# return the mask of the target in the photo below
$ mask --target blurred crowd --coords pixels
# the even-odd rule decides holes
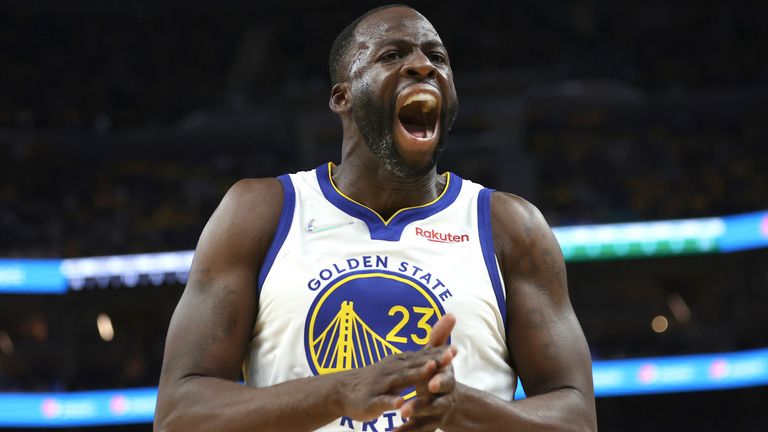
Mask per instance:
[[[247,159],[230,154],[196,155],[183,153],[167,154],[115,156],[108,152],[31,143],[0,147],[0,221],[3,227],[0,249],[4,257],[72,257],[192,249],[201,230],[225,192],[238,178],[276,175],[266,167],[275,164],[272,157],[253,154]]]
[[[108,290],[86,291],[64,296],[5,296],[0,308],[0,391],[63,391],[155,386],[159,376],[168,322],[180,294],[181,286],[152,286],[125,290]],[[97,317],[101,314],[108,315],[113,331],[113,340],[104,340],[97,329]]]
[[[150,128],[172,130],[196,112],[267,102],[286,117],[305,107],[285,107],[284,95],[300,83],[313,82],[327,88],[326,53],[334,36],[345,23],[368,7],[315,3],[270,4],[230,0],[222,2],[184,2],[184,8],[150,2],[111,5],[95,2],[47,7],[19,4],[5,4],[0,25],[0,216],[3,226],[0,253],[5,256],[75,256],[191,248],[203,224],[225,191],[237,178],[275,175],[293,169],[297,162],[263,149],[195,149],[178,139],[165,154],[113,150],[112,135]],[[538,76],[533,81],[595,79],[620,81],[649,94],[677,94],[682,103],[598,109],[591,107],[552,112],[549,108],[530,109],[525,122],[525,145],[537,168],[532,198],[553,224],[705,216],[766,207],[766,97],[744,109],[742,101],[768,79],[768,60],[762,51],[768,32],[760,20],[768,6],[760,1],[687,3],[655,1],[624,5],[579,0],[565,7],[551,2],[530,1],[502,11],[492,4],[466,3],[449,10],[426,3],[417,5],[438,27],[450,51],[457,76],[485,71],[507,71]],[[731,88],[737,96],[699,111],[693,94]],[[484,161],[477,160],[463,172],[459,162],[449,167],[471,178]],[[297,131],[286,132],[278,147],[291,148]],[[209,142],[226,141],[227,130],[223,127]]]
[[[537,167],[533,202],[540,207],[551,225],[704,217],[751,211],[768,207],[768,143],[767,109],[760,105],[736,116],[707,111],[697,112],[692,108],[661,108],[649,105],[627,108],[628,113],[589,108],[564,113],[530,112],[525,143]],[[222,146],[204,151],[173,144],[164,149],[122,150],[94,145],[58,144],[32,141],[0,146],[0,220],[5,234],[0,239],[0,250],[4,256],[29,257],[70,257],[192,249],[201,230],[224,193],[238,178],[273,176],[292,170],[297,163],[263,147],[228,149]],[[480,156],[483,169],[494,166],[492,151]],[[463,166],[450,167],[469,179],[476,168]]]
[[[538,187],[539,203],[551,223],[556,225],[623,221],[668,219],[715,216],[768,208],[768,108],[763,104],[750,107],[732,102],[731,109],[717,102],[708,101],[706,107],[692,102],[670,106],[615,107],[611,109],[588,108],[565,114],[538,111],[532,112],[527,143],[539,164]]]
[[[353,2],[345,5],[330,1],[254,2],[227,0],[218,2],[188,1],[112,3],[86,1],[75,4],[42,5],[20,2],[1,5],[0,38],[0,127],[70,128],[100,131],[173,121],[195,108],[228,102],[232,96],[260,99],[277,96],[293,81],[327,81],[327,53],[334,37],[349,20],[378,3]],[[768,34],[762,18],[768,15],[767,3],[757,0],[734,2],[669,2],[658,0],[617,4],[602,1],[582,0],[564,4],[552,0],[518,2],[502,5],[492,2],[452,3],[450,9],[429,1],[413,4],[434,22],[449,50],[456,73],[505,70],[529,71],[554,79],[614,79],[647,89],[716,87],[765,83],[768,71],[764,49]]]

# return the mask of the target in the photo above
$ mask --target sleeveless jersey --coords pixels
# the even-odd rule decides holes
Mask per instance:
[[[265,258],[258,280],[258,313],[243,368],[246,385],[264,387],[295,379],[368,366],[390,355],[423,348],[428,342],[432,327],[447,311],[455,314],[457,322],[449,342],[457,347],[458,353],[453,362],[456,381],[512,401],[516,376],[510,366],[505,334],[506,313],[504,287],[494,252],[490,220],[490,198],[493,191],[446,172],[446,187],[439,197],[426,205],[402,209],[386,220],[367,207],[345,196],[332,182],[330,163],[313,170],[279,177],[284,190],[284,202],[275,236]],[[392,431],[403,422],[399,412],[393,411],[364,423],[343,416],[318,430],[324,431]],[[408,398],[416,394],[412,389],[405,389],[402,396]]]

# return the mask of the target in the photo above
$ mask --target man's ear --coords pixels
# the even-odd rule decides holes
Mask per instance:
[[[349,111],[351,104],[350,89],[348,83],[338,83],[333,86],[329,102],[329,107],[334,113],[339,114]]]

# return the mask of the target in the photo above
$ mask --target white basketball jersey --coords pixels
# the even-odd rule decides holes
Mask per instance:
[[[511,401],[516,377],[510,366],[505,334],[506,313],[504,287],[494,252],[490,220],[490,198],[493,191],[446,172],[446,188],[436,200],[426,205],[402,209],[386,221],[369,208],[350,199],[335,187],[331,178],[332,163],[313,170],[279,177],[284,189],[284,202],[277,230],[259,275],[258,313],[244,367],[246,384],[257,387],[266,387],[290,380],[368,366],[390,355],[423,348],[428,342],[432,326],[447,312],[455,314],[457,322],[449,342],[459,350],[453,364],[457,381]],[[366,423],[343,417],[320,429],[324,431],[392,431],[404,421],[394,410]],[[402,392],[406,399],[414,395],[413,388]]]

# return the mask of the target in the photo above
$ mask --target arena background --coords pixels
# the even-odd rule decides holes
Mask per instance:
[[[593,231],[557,233],[567,255],[570,293],[596,362],[641,358],[635,383],[622,393],[598,392],[598,420],[602,431],[768,431],[768,332],[768,215],[768,183],[768,3],[761,1],[642,2],[525,0],[510,2],[418,2],[413,4],[435,24],[449,50],[460,101],[459,115],[440,168],[518,194],[537,204],[553,227],[702,218],[685,224],[618,225],[603,245],[591,242]],[[328,109],[327,53],[334,36],[354,17],[379,3],[312,1],[99,1],[0,2],[0,358],[0,424],[11,427],[15,404],[25,395],[44,397],[39,413],[51,423],[79,413],[67,405],[67,394],[93,390],[153,389],[157,385],[167,324],[183,288],[184,271],[154,271],[68,279],[57,295],[13,289],[14,266],[45,263],[26,259],[58,259],[192,250],[203,225],[228,187],[239,178],[273,176],[339,159],[340,123]],[[653,389],[663,381],[686,380],[686,370],[663,362],[671,356],[707,353],[709,381],[752,376],[729,389],[707,384]],[[735,248],[717,242],[724,227],[748,225]],[[130,406],[128,393],[110,393],[111,414],[124,414]],[[146,419],[84,430],[151,430]],[[618,376],[604,371],[595,379],[599,389]],[[645,235],[634,245],[620,233]],[[726,353],[750,356],[746,364]],[[674,236],[692,229],[691,239]]]

